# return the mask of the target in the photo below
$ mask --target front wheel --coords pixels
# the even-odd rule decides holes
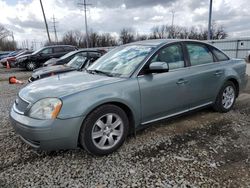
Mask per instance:
[[[32,62],[27,62],[26,66],[26,70],[30,71],[34,71],[32,70],[36,69],[37,66],[36,63],[31,61]]]
[[[129,122],[126,114],[120,107],[113,105],[104,105],[96,109],[91,113],[87,117],[82,126],[80,131],[79,140],[80,144],[90,153],[96,155],[106,155],[111,153],[119,148],[123,143],[128,133]]]
[[[213,107],[214,107],[215,110],[219,112],[227,112],[231,110],[235,102],[236,98],[236,88],[233,82],[229,81],[227,81],[222,87],[216,99],[216,101]]]

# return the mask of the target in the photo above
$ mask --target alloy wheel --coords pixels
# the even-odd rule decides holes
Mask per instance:
[[[229,109],[233,104],[235,99],[235,91],[233,87],[232,86],[228,86],[224,89],[222,99],[222,104],[225,109]]]
[[[114,113],[108,113],[110,114],[106,114],[99,118],[95,123],[92,130],[92,135],[91,133],[92,140],[96,147],[102,150],[104,150],[112,148],[119,142],[122,137],[124,130],[124,125],[122,120],[121,117]]]

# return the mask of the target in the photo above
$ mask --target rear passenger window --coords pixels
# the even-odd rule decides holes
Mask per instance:
[[[226,61],[230,59],[223,53],[217,49],[215,48],[212,49],[212,50],[214,54],[218,60],[219,61]]]
[[[169,69],[170,70],[176,69],[184,67],[184,60],[183,56],[182,49],[181,45],[177,44],[173,44],[175,45],[172,45],[162,49],[152,60],[151,62],[155,62],[157,61],[164,62],[168,63]]]
[[[72,51],[76,50],[75,47],[67,46],[65,46],[64,49],[66,51]]]
[[[206,46],[201,44],[187,44],[187,49],[189,54],[190,60],[190,62],[192,66],[204,64],[210,63],[214,61],[213,59],[213,55],[212,54]]]
[[[63,52],[64,51],[62,47],[55,47],[54,49],[54,53]]]

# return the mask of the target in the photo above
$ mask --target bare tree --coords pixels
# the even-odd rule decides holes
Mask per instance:
[[[98,43],[99,37],[98,33],[91,31],[89,34],[89,46],[92,47],[98,47]]]
[[[118,44],[116,39],[108,33],[104,33],[100,35],[99,34],[98,46],[100,47],[115,46]]]
[[[135,37],[135,41],[140,41],[149,39],[147,38],[149,37],[145,34],[139,34],[137,33]]]
[[[187,39],[205,40],[207,39],[208,31],[204,27],[200,26],[193,26],[189,28],[185,27],[177,26],[162,25],[160,26],[155,26],[150,30],[152,31],[149,36],[150,39],[154,39],[171,38]],[[227,37],[228,36],[223,26],[217,25],[215,22],[214,24],[213,22],[211,31],[212,35],[212,39],[223,39]]]
[[[155,26],[151,29],[152,33],[151,33],[149,38],[152,39],[160,39],[167,38],[168,33],[169,35],[169,30],[167,25],[161,25],[159,26]]]
[[[0,24],[0,50],[15,50],[17,45],[15,41],[14,40],[10,40],[6,37],[11,36],[13,37],[11,32],[4,27],[4,26]]]
[[[119,37],[122,44],[130,43],[131,42],[135,41],[135,33],[133,29],[131,28],[124,28],[120,31],[120,35]]]
[[[8,30],[2,25],[0,25],[0,40],[2,40],[8,36],[10,36],[10,34],[11,34],[9,30]]]

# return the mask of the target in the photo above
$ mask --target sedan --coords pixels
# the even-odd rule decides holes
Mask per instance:
[[[81,49],[74,51],[70,52],[59,58],[53,58],[44,63],[43,67],[44,66],[47,66],[62,65],[67,63],[76,56],[78,55],[89,56],[99,56],[99,57],[106,53],[106,51],[105,50],[97,49]]]
[[[71,72],[45,78],[29,84],[21,90],[10,112],[13,127],[24,141],[35,148],[45,150],[65,149],[82,147],[91,154],[98,155],[107,155],[118,149],[123,143],[129,133],[133,133],[150,123],[205,107],[212,106],[216,111],[224,113],[231,110],[241,90],[245,87],[247,82],[246,65],[245,60],[231,59],[220,50],[206,43],[188,40],[150,40],[132,43],[115,48],[100,58],[85,71],[79,72]]]

